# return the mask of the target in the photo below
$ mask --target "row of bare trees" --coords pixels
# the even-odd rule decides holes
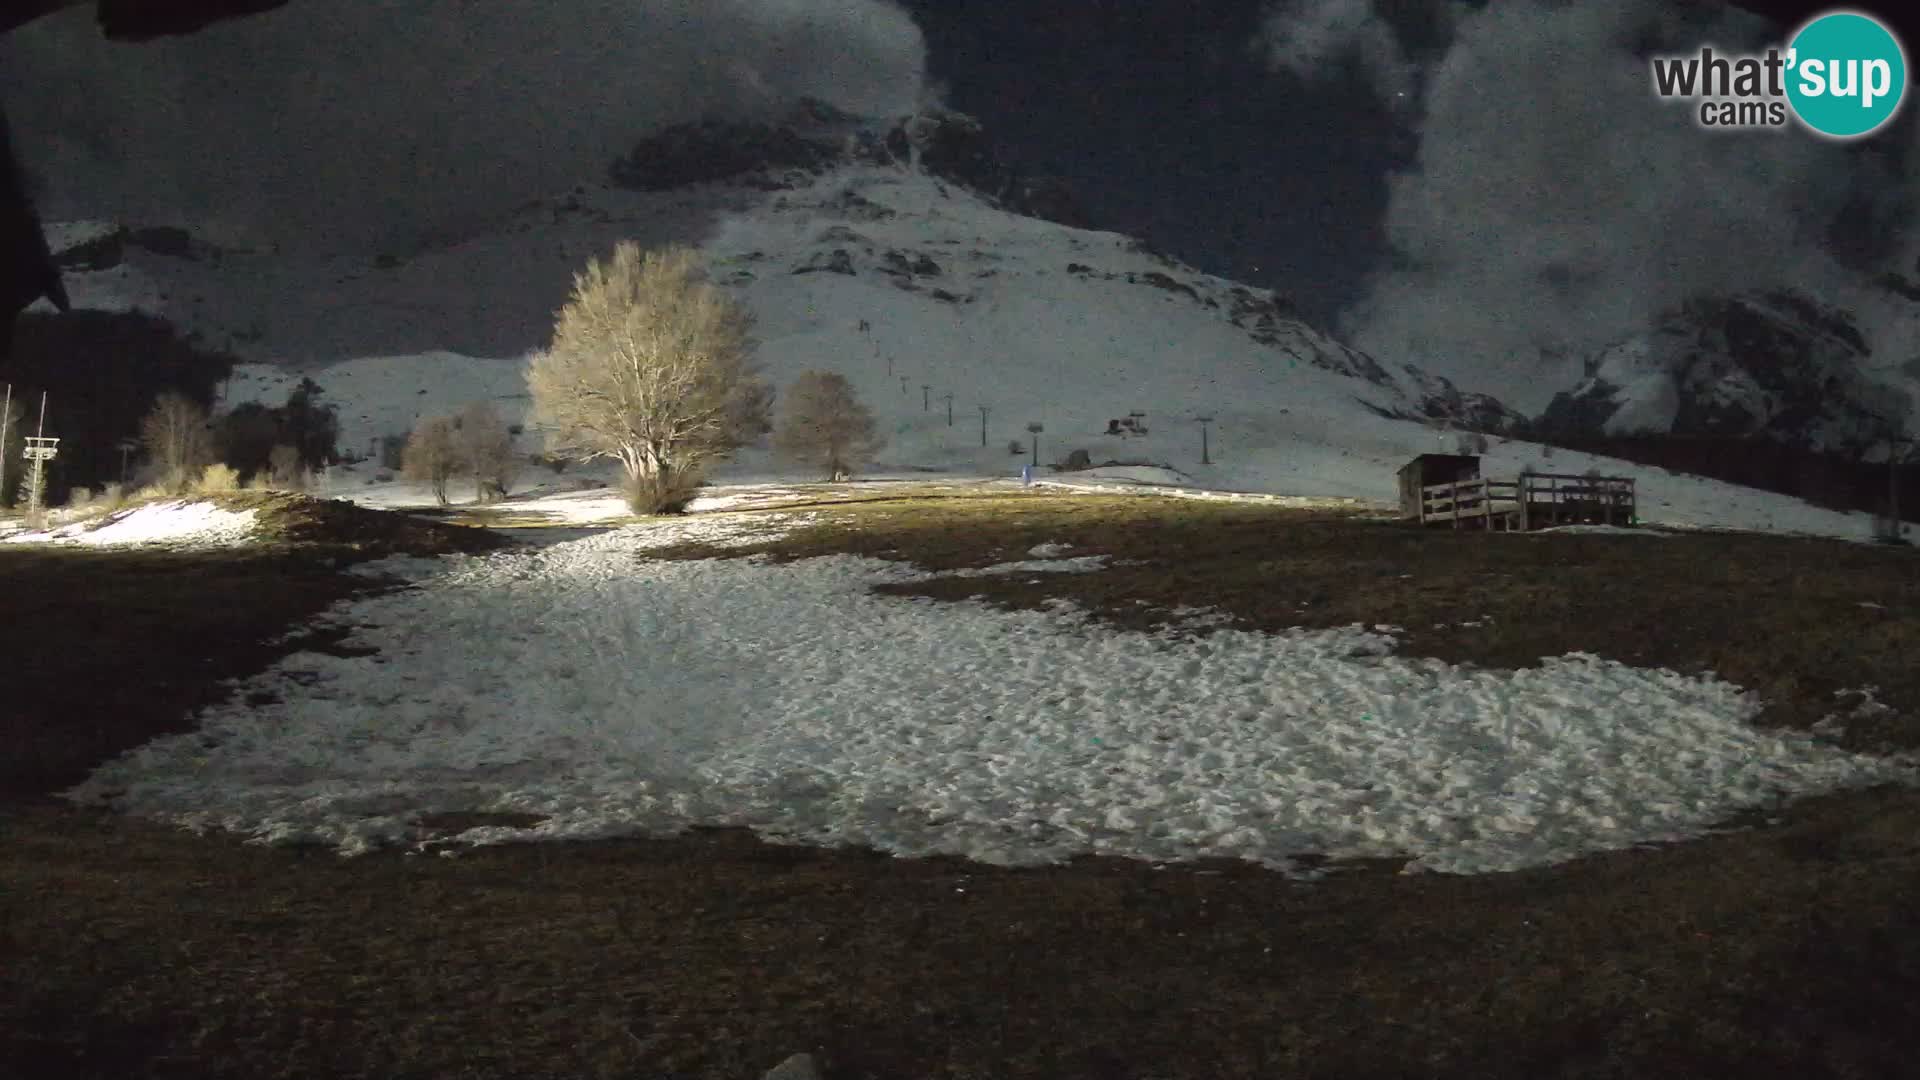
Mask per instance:
[[[508,494],[518,469],[511,430],[490,402],[473,402],[455,415],[423,417],[415,426],[402,452],[402,473],[409,478],[428,483],[441,506],[449,503],[449,483],[458,476],[473,479],[476,501],[487,504]]]
[[[789,387],[774,421],[774,393],[755,360],[751,313],[704,278],[696,252],[681,246],[651,253],[623,242],[607,261],[591,260],[557,318],[552,346],[530,360],[525,376],[533,403],[532,417],[553,457],[576,460],[614,459],[622,465],[628,503],[639,514],[683,510],[713,464],[770,432],[776,450],[791,460],[819,468],[828,480],[845,480],[883,445],[872,416],[843,374],[807,371]],[[455,477],[470,477],[481,503],[505,496],[516,476],[512,431],[491,404],[478,401],[454,415],[423,417],[408,438],[401,461],[404,474],[428,484],[443,505]],[[165,394],[142,423],[141,438],[157,482],[174,491],[189,487],[219,455],[208,410],[181,394]],[[266,468],[275,482],[297,486],[303,458],[297,447],[274,446]]]
[[[882,445],[872,417],[841,374],[819,371],[806,372],[788,389],[777,426],[773,424],[773,388],[759,377],[750,311],[704,279],[695,251],[681,247],[646,253],[633,243],[621,243],[608,261],[591,260],[558,316],[552,346],[530,360],[526,374],[535,425],[544,431],[549,454],[575,460],[613,459],[622,465],[628,505],[637,513],[672,513],[688,505],[708,468],[771,430],[776,448],[790,458],[821,468],[831,480],[845,479]]]
[[[180,493],[195,484],[209,468],[222,467],[220,440],[216,438],[216,422],[207,408],[185,395],[169,392],[161,394],[140,424],[139,443],[146,453],[151,484],[169,492]],[[298,447],[283,443],[272,446],[264,469],[256,470],[253,480],[258,484],[293,490],[306,488],[309,468]]]

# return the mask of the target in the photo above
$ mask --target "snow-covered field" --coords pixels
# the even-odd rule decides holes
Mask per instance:
[[[873,595],[872,584],[913,580],[918,571],[844,556],[796,563],[650,561],[649,547],[747,541],[794,518],[732,511],[792,501],[804,476],[755,446],[718,471],[686,521],[632,525],[605,466],[523,470],[516,495],[491,509],[571,528],[509,553],[388,564],[417,587],[348,604],[329,615],[375,656],[292,655],[202,718],[199,732],[164,738],[106,766],[73,795],[188,825],[332,844],[347,852],[411,838],[414,818],[438,810],[543,814],[536,828],[470,831],[465,842],[670,831],[698,824],[743,824],[788,840],[1033,864],[1096,851],[1157,860],[1223,854],[1283,867],[1296,855],[1405,857],[1415,867],[1456,873],[1508,869],[1692,834],[1779,797],[1914,776],[1907,763],[1849,755],[1813,739],[1753,730],[1754,699],[1728,684],[1567,655],[1525,671],[1486,671],[1396,657],[1392,629],[1140,634],[1095,624],[1067,606],[1026,613]],[[1456,451],[1455,435],[1378,413],[1411,408],[1426,387],[1417,373],[1363,357],[1291,318],[1275,297],[1162,260],[1122,237],[1016,216],[913,170],[854,166],[780,193],[742,186],[647,194],[591,188],[459,242],[402,258],[313,259],[256,252],[184,260],[130,247],[121,266],[68,280],[79,307],[148,309],[244,357],[223,401],[279,403],[306,376],[339,408],[342,452],[365,458],[425,417],[490,400],[512,424],[526,416],[522,363],[545,339],[570,275],[622,238],[681,236],[694,221],[713,274],[755,314],[760,357],[777,388],[817,367],[848,376],[889,440],[868,479],[1014,483],[1038,435],[1042,465],[1083,449],[1097,469],[1039,476],[1060,490],[1268,499],[1290,505],[1394,507],[1397,469],[1416,453]],[[1482,458],[1485,476],[1599,471],[1635,478],[1642,522],[1671,528],[1768,530],[1866,541],[1873,521],[1730,485],[1495,437]],[[251,523],[203,505],[147,506],[102,528],[14,538],[86,542],[240,542]],[[364,461],[329,470],[324,493],[373,507],[431,506],[433,495]],[[982,573],[1102,573],[1103,559],[1045,547]],[[99,233],[87,223],[49,233],[56,248]],[[1221,613],[1193,610],[1184,626],[1216,624]],[[1197,416],[1212,417],[1205,465]],[[242,705],[258,689],[277,703]]]
[[[338,607],[326,621],[355,628],[347,644],[380,650],[371,658],[295,653],[202,717],[198,732],[159,739],[104,767],[70,796],[197,828],[224,828],[269,841],[315,840],[351,853],[409,840],[414,817],[436,811],[520,812],[547,818],[532,829],[486,828],[462,834],[462,843],[669,833],[692,825],[743,825],[791,843],[868,845],[907,856],[950,852],[993,864],[1040,864],[1092,852],[1159,860],[1228,855],[1286,869],[1293,855],[1405,857],[1412,868],[1459,873],[1506,870],[1700,833],[1738,811],[1791,795],[1915,777],[1912,764],[1845,753],[1810,738],[1749,727],[1758,702],[1727,683],[1568,655],[1526,671],[1486,671],[1395,657],[1393,627],[1279,633],[1145,634],[1097,625],[1066,604],[1033,613],[874,595],[870,586],[927,576],[896,564],[838,556],[779,566],[757,560],[653,561],[647,550],[681,542],[749,543],[792,526],[797,518],[767,512],[638,525],[514,552],[407,564],[416,587]],[[1098,573],[1097,563],[1048,544],[1021,565]],[[242,704],[263,689],[275,704]]]

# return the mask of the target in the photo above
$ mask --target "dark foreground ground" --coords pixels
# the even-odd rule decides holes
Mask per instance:
[[[700,831],[675,839],[481,849],[450,858],[389,852],[346,861],[322,850],[261,848],[68,807],[50,796],[107,756],[190,722],[190,711],[294,645],[261,645],[366,583],[335,567],[380,552],[469,546],[479,535],[443,525],[327,519],[310,510],[287,542],[240,553],[128,553],[0,549],[0,645],[11,659],[0,714],[0,1075],[27,1077],[756,1077],[792,1052],[814,1052],[828,1080],[987,1077],[1900,1077],[1920,1073],[1920,793],[1887,788],[1759,811],[1738,832],[1522,873],[1461,878],[1399,875],[1397,862],[1352,866],[1309,885],[1236,864],[1166,866],[1094,858],[1040,871],[772,846],[737,831]],[[1717,672],[1766,696],[1762,723],[1804,727],[1849,702],[1834,692],[1871,684],[1895,711],[1848,728],[1854,746],[1910,748],[1920,741],[1920,563],[1911,552],[1765,537],[1489,537],[1428,534],[1347,514],[1157,500],[1026,496],[881,500],[836,508],[782,545],[783,557],[846,550],[949,567],[999,562],[1045,540],[1137,561],[1097,574],[965,580],[964,593],[1014,605],[1067,595],[1123,621],[1149,623],[1177,604],[1219,605],[1249,627],[1389,622],[1407,627],[1405,652],[1506,667],[1579,648],[1633,663]]]

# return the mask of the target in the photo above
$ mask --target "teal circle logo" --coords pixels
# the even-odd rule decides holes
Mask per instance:
[[[1886,124],[1899,111],[1908,81],[1903,46],[1887,28],[1869,15],[1845,11],[1821,15],[1804,26],[1789,44],[1786,94],[1795,113],[1813,131],[1833,138],[1850,139],[1870,134]]]

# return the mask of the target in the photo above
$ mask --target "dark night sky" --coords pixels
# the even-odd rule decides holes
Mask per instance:
[[[1753,0],[1742,13],[1715,2],[1665,4],[1657,0],[1508,0],[1454,4],[1438,0],[1223,0],[1203,5],[1110,0],[907,0],[927,39],[928,67],[950,106],[980,117],[1016,166],[1065,177],[1101,225],[1139,236],[1198,268],[1290,294],[1310,321],[1369,351],[1508,393],[1537,380],[1542,357],[1574,356],[1644,330],[1650,319],[1693,296],[1784,286],[1806,289],[1873,321],[1879,301],[1839,264],[1827,225],[1852,206],[1874,263],[1911,265],[1920,191],[1912,182],[1914,124],[1849,148],[1802,133],[1718,135],[1700,132],[1687,111],[1652,96],[1643,49],[1759,48],[1821,10],[1788,0]],[[1903,333],[1889,348],[1920,347]],[[1893,20],[1912,41],[1911,18]]]
[[[1384,252],[1382,229],[1388,170],[1405,164],[1412,145],[1407,134],[1359,84],[1307,86],[1270,70],[1253,48],[1265,4],[1257,0],[1215,0],[1196,18],[1188,5],[1074,2],[1070,0],[923,0],[910,6],[927,36],[931,73],[948,89],[948,105],[981,118],[1015,164],[1064,176],[1103,226],[1142,237],[1203,270],[1279,289],[1322,324],[1356,295],[1364,275]]]

